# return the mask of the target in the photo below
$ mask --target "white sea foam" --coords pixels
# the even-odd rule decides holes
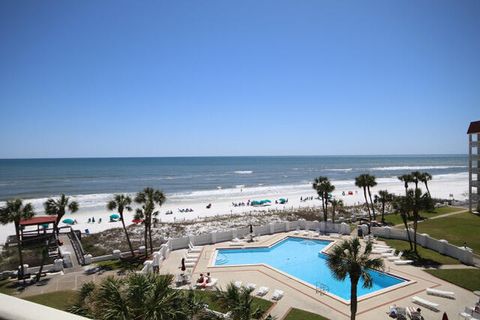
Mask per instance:
[[[335,169],[325,169],[325,171],[338,172],[350,172],[354,169],[352,168],[346,168],[340,169],[342,168],[339,168]]]
[[[238,171],[234,171],[234,173],[239,174],[251,174],[254,172],[250,170],[240,170]]]
[[[414,170],[426,170],[431,169],[429,170],[436,169],[441,169],[462,168],[467,168],[467,166],[389,166],[387,167],[378,167],[370,168],[370,170],[377,171],[393,171]]]

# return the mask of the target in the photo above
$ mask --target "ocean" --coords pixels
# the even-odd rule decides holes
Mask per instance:
[[[379,178],[392,178],[414,170],[427,171],[433,175],[443,175],[465,173],[467,169],[467,155],[410,155],[408,156],[318,156],[250,157],[174,157],[152,158],[88,158],[66,159],[0,159],[0,202],[15,197],[27,199],[46,198],[63,193],[80,196],[85,200],[91,198],[93,202],[100,195],[122,192],[134,193],[148,186],[163,190],[168,195],[176,196],[198,194],[205,196],[210,192],[214,194],[224,193],[228,190],[247,190],[251,188],[292,186],[310,183],[317,176],[324,175],[335,181],[353,180],[358,174],[367,172]]]

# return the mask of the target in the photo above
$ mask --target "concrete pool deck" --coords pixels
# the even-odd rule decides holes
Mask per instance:
[[[350,319],[350,306],[336,298],[320,292],[311,286],[291,278],[287,275],[265,265],[231,266],[213,267],[211,264],[216,248],[233,248],[226,242],[203,246],[198,262],[190,271],[194,280],[202,273],[210,272],[212,277],[218,279],[218,287],[225,288],[228,283],[240,280],[244,283],[256,283],[256,289],[262,286],[270,287],[269,293],[263,298],[270,300],[274,290],[279,289],[285,292],[284,297],[271,308],[270,313],[281,320],[291,308],[297,308],[319,314],[330,319]],[[411,302],[411,297],[415,295],[425,299],[439,304],[440,312],[435,312],[420,306],[425,319],[440,319],[445,310],[450,318],[457,318],[459,312],[463,310],[466,305],[472,305],[479,299],[471,292],[429,275],[421,268],[408,265],[398,266],[384,259],[387,272],[411,280],[408,285],[362,299],[358,304],[357,319],[390,319],[386,313],[392,304],[404,307],[410,306],[419,307]],[[324,236],[318,237],[305,236],[291,232],[277,234],[258,237],[256,242],[247,244],[246,247],[255,247],[270,246],[288,236],[301,237],[324,240],[342,240]],[[181,259],[188,250],[183,249],[170,252],[169,256],[162,264],[159,272],[164,273],[178,274]],[[427,295],[426,288],[434,288],[442,290],[455,292],[456,300]],[[349,237],[343,235],[344,240]],[[460,268],[457,272],[463,272]]]

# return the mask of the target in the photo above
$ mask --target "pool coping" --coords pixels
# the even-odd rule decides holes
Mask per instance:
[[[320,239],[316,239],[295,235],[288,235],[288,234],[268,245],[254,246],[230,247],[222,246],[216,247],[214,253],[210,258],[207,266],[210,268],[230,268],[255,267],[261,266],[279,273],[284,276],[319,292],[346,305],[350,305],[350,300],[347,300],[325,290],[319,288],[286,272],[280,270],[268,264],[262,263],[221,266],[214,265],[219,250],[240,250],[249,249],[270,248],[287,239],[288,238],[295,238],[331,242],[321,250],[318,252],[329,256],[328,250],[339,240]],[[404,280],[404,282],[363,295],[356,300],[359,302],[378,296],[382,294],[408,286],[417,282],[418,281],[413,280],[394,274],[390,272],[374,270],[374,271],[386,274],[390,276]]]

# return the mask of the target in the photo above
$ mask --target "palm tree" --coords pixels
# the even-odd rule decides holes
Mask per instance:
[[[405,194],[407,194],[408,186],[409,183],[413,182],[413,177],[409,174],[403,174],[405,175],[398,176],[398,179],[403,182],[404,182]]]
[[[418,221],[420,218],[419,212],[423,210],[431,210],[434,208],[433,201],[427,193],[423,194],[421,188],[417,188],[414,190],[409,190],[408,196],[411,198],[412,207],[412,211],[414,220],[413,226],[414,232],[414,238],[413,240],[415,253],[417,253],[417,233]]]
[[[146,188],[142,191],[137,193],[135,198],[135,202],[142,205],[141,209],[137,209],[135,217],[137,219],[144,219],[145,233],[144,235],[145,239],[145,247],[146,253],[148,248],[147,241],[148,236],[150,248],[150,252],[153,253],[153,245],[151,229],[152,221],[152,217],[157,215],[159,211],[155,211],[155,205],[161,206],[166,200],[166,198],[162,191],[151,188]]]
[[[363,189],[364,196],[366,203],[367,208],[369,217],[370,222],[372,219],[370,208],[367,197],[367,186],[369,183],[369,175],[367,174],[361,174],[355,178],[355,185],[358,187]]]
[[[415,185],[415,189],[419,188],[418,187],[418,183],[421,181],[422,177],[422,173],[418,171],[414,171],[409,175],[411,175],[413,182]]]
[[[367,185],[366,185],[368,193],[373,215],[373,220],[376,220],[376,216],[374,204],[372,200],[371,188],[372,188],[377,185],[376,179],[375,176],[367,174],[366,177],[367,181]]]
[[[253,303],[253,296],[250,294],[255,290],[252,288],[247,288],[245,287],[237,288],[232,282],[227,285],[226,291],[221,291],[217,288],[216,297],[217,301],[224,309],[229,310],[231,314],[230,318],[234,320],[243,320],[260,319],[265,311],[258,307],[254,308]]]
[[[379,192],[378,190],[378,195],[375,195],[375,203],[381,203],[382,207],[381,216],[381,221],[384,225],[385,223],[384,215],[385,213],[385,208],[386,204],[391,202],[393,199],[393,194],[389,193],[388,190],[380,190]]]
[[[343,201],[341,200],[333,199],[328,201],[332,204],[332,222],[335,223],[335,220],[336,208],[340,208],[343,207]]]
[[[394,197],[392,204],[395,211],[399,213],[400,214],[406,230],[409,243],[410,247],[410,250],[413,250],[413,245],[408,226],[408,222],[413,206],[412,198],[413,197],[409,196],[409,192],[408,189],[406,193],[408,195],[404,196],[400,196]]]
[[[421,174],[420,181],[424,183],[428,194],[431,198],[431,195],[428,186],[428,181],[430,181],[432,180],[432,176],[431,174],[427,172],[424,172]]]
[[[131,211],[132,211],[131,204],[132,201],[130,197],[126,195],[121,194],[117,194],[116,196],[115,194],[113,199],[107,203],[107,209],[111,211],[115,210],[116,209],[118,211],[126,237],[131,253],[132,257],[136,256],[135,255],[134,252],[129,236],[128,232],[125,225],[124,216],[124,210]]]
[[[83,286],[80,291],[79,299],[76,303],[69,311],[78,314],[97,319],[135,319],[142,320],[146,319],[159,320],[167,319],[178,320],[183,320],[188,319],[188,313],[187,306],[191,306],[184,301],[186,301],[184,293],[180,290],[175,290],[170,287],[173,279],[173,275],[167,275],[147,274],[149,275],[131,273],[127,278],[118,278],[110,277],[103,279],[100,284],[88,283]]]
[[[54,229],[58,236],[59,229],[58,231],[58,225],[67,211],[68,209],[72,213],[78,212],[79,206],[76,201],[70,201],[69,197],[67,197],[62,193],[59,199],[55,199],[51,198],[47,200],[44,204],[45,212],[49,215],[56,215],[57,217],[54,225]]]
[[[329,194],[335,190],[335,186],[331,184],[331,183],[328,178],[324,176],[320,176],[320,177],[315,178],[313,183],[312,186],[317,192],[317,193],[321,199],[322,203],[322,207],[324,215],[324,220],[326,221],[327,220],[328,208],[328,204]]]
[[[327,258],[327,264],[336,279],[344,281],[348,275],[351,283],[350,298],[351,320],[355,320],[357,309],[357,288],[359,280],[362,279],[364,288],[372,287],[373,281],[368,269],[380,270],[384,268],[383,260],[380,258],[370,258],[370,254],[372,250],[372,244],[368,242],[362,254],[361,245],[358,238],[352,238],[354,239],[344,241],[338,245],[334,246],[331,253]]]
[[[30,219],[35,215],[32,204],[30,203],[23,204],[23,201],[20,199],[15,199],[13,200],[7,200],[5,207],[0,208],[0,223],[4,225],[10,223],[14,223],[16,234],[17,245],[19,257],[19,261],[21,269],[21,273],[18,273],[18,277],[19,281],[22,277],[25,285],[24,272],[24,268],[22,250],[22,239],[20,239],[20,221],[23,219]]]

